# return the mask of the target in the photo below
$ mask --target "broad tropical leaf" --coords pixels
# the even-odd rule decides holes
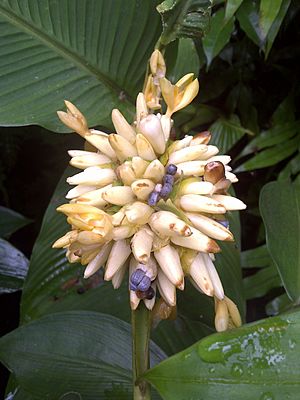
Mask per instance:
[[[141,88],[148,58],[161,31],[160,17],[155,8],[157,1],[147,1],[128,0],[125,7],[122,0],[107,1],[103,0],[0,0],[1,49],[0,54],[1,63],[0,110],[0,124],[5,126],[39,124],[54,131],[66,131],[56,117],[56,110],[63,108],[63,99],[68,99],[78,106],[87,117],[91,126],[98,124],[110,126],[110,113],[113,108],[119,108],[128,115],[134,113],[133,100],[137,92]]]
[[[275,399],[298,399],[300,387],[299,372],[299,351],[297,344],[300,339],[300,311],[282,316],[268,319],[223,333],[212,335],[204,339],[182,352],[168,359],[144,374],[146,379],[154,385],[165,400],[175,400],[196,399],[203,400],[228,399],[232,400]]]
[[[0,239],[0,293],[10,293],[21,289],[23,285],[28,269],[29,261],[22,252],[17,249],[8,242],[6,240]]]
[[[14,374],[19,386],[34,397],[58,399],[70,392],[78,393],[83,398],[88,400],[113,399],[132,399],[131,352],[131,330],[130,325],[116,318],[99,313],[85,312],[71,312],[49,315],[31,323],[27,324],[8,334],[0,339],[0,359]],[[165,357],[164,353],[152,342],[150,358],[152,365],[157,364]]]
[[[300,301],[300,185],[286,182],[271,182],[264,186],[261,192],[260,199],[260,209],[266,230],[266,237],[268,250],[278,269],[283,284],[290,299],[297,303]]]

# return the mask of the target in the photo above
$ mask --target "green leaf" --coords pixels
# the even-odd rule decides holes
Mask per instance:
[[[243,150],[240,154],[239,158],[252,153],[275,145],[280,144],[284,147],[283,143],[287,141],[297,134],[300,130],[300,120],[296,121],[290,121],[278,124],[268,130],[262,132],[251,141]]]
[[[271,118],[272,122],[272,125],[276,126],[277,125],[282,125],[283,123],[290,122],[294,122],[295,120],[295,112],[296,110],[293,93],[290,93],[278,106],[274,112]]]
[[[56,212],[57,206],[66,202],[64,197],[68,189],[66,177],[72,175],[73,169],[67,168],[56,189],[45,214],[40,232],[33,249],[28,275],[25,282],[21,303],[21,320],[26,321],[37,318],[45,314],[62,311],[73,310],[87,310],[108,313],[126,320],[130,319],[127,283],[115,292],[110,282],[104,282],[101,273],[96,274],[87,280],[83,280],[83,267],[79,264],[69,264],[65,256],[65,250],[52,249],[51,247],[55,240],[67,232],[69,228],[64,216]],[[99,299],[106,299],[100,302]]]
[[[272,25],[279,13],[283,0],[274,0],[270,2],[269,0],[261,0],[260,3],[260,10],[259,23],[261,30],[262,34],[261,35],[262,41],[265,41],[270,29]]]
[[[245,312],[245,300],[243,290],[241,269],[240,262],[240,253],[236,245],[231,243],[221,242],[219,244],[221,248],[222,253],[217,254],[215,264],[225,290],[226,295],[235,302],[239,309],[240,313],[243,319]]]
[[[0,237],[7,237],[13,233],[20,229],[31,222],[31,220],[16,212],[8,208],[1,206],[0,207]]]
[[[275,298],[266,305],[266,311],[267,315],[272,316],[280,314],[285,312],[291,309],[294,305],[286,294],[285,293]]]
[[[269,252],[268,251],[266,245],[263,245],[252,249],[241,252],[241,262],[242,268],[263,268],[268,266],[272,263]]]
[[[211,8],[211,1],[207,0],[166,0],[157,6],[157,11],[161,14],[163,29],[163,31],[159,40],[159,43],[165,46],[178,38],[188,37],[192,38],[201,37],[208,28],[209,24]]]
[[[221,153],[225,153],[229,151],[233,146],[236,143],[243,137],[245,133],[252,134],[252,132],[245,128],[241,126],[239,118],[233,114],[230,119],[220,118],[210,126],[209,130],[211,131],[212,135],[212,143],[216,145],[219,149]]]
[[[279,180],[283,180],[284,181],[292,178],[292,176],[299,174],[300,170],[300,153],[297,154],[297,155],[290,160],[284,168],[279,174],[277,179]]]
[[[272,289],[282,286],[281,280],[275,265],[273,263],[267,267],[262,269],[253,275],[247,277],[243,279],[244,287],[244,291],[246,300],[257,298],[264,296]]]
[[[197,341],[206,336],[207,336],[215,331],[211,326],[209,326],[202,322],[198,321],[194,321],[179,315],[175,321],[164,321],[160,322],[157,328],[152,332],[151,336],[154,341],[166,354],[171,355],[183,350],[187,347],[193,344]]]
[[[132,399],[131,354],[131,329],[129,324],[110,316],[99,313],[85,312],[69,312],[50,315],[23,326],[1,338],[0,343],[0,357],[2,361],[14,374],[18,383],[23,390],[39,398],[45,398],[58,399],[67,393],[72,392],[80,394],[82,398],[89,400],[112,399]],[[152,342],[150,358],[153,364],[158,364],[164,357],[164,353]]]
[[[195,77],[197,77],[199,73],[200,66],[199,57],[193,40],[189,38],[183,38],[178,40],[177,56],[174,64],[170,66],[168,52],[165,56],[167,67],[167,76],[170,81],[175,83],[182,77],[188,73],[194,73]],[[171,50],[173,51],[169,52],[170,56],[174,53],[173,46]],[[190,60],[187,64],[186,60]]]
[[[63,100],[68,99],[76,104],[86,116],[91,126],[98,124],[110,126],[110,114],[112,109],[116,107],[129,116],[134,114],[134,98],[142,84],[148,59],[161,30],[160,19],[155,7],[157,2],[132,0],[126,2],[126,8],[122,0],[107,1],[103,0],[26,0],[22,1],[2,0],[0,4],[1,46],[0,123],[5,126],[39,124],[53,131],[62,132],[67,131],[56,117],[56,110],[63,108]]]
[[[225,21],[227,22],[236,12],[240,6],[242,4],[243,0],[227,0],[226,4],[225,13]]]
[[[282,24],[284,18],[287,12],[291,2],[291,0],[283,0],[285,1],[281,1],[281,6],[279,12],[276,17],[269,31],[266,42],[265,51],[265,53],[266,59],[272,47],[274,41]]]
[[[208,124],[215,120],[218,116],[219,112],[219,110],[213,107],[209,106],[205,104],[197,104],[197,109],[195,113],[191,119],[186,123],[182,126],[182,131],[185,133],[189,133],[191,130],[196,129],[197,129],[197,131],[199,126]]]
[[[272,147],[266,149],[262,151],[238,167],[234,172],[240,172],[263,168],[275,165],[281,161],[287,158],[293,154],[297,149],[299,145],[300,141],[300,135],[297,136],[283,143],[280,143]]]
[[[300,185],[283,182],[271,182],[264,186],[260,195],[260,209],[266,230],[266,237],[268,250],[273,260],[276,265],[286,291],[290,299],[298,303],[300,300]]]
[[[0,238],[0,293],[10,293],[22,289],[23,284],[28,270],[28,264],[29,262],[22,252],[17,249],[8,242]]]
[[[207,59],[207,68],[209,67],[213,59],[216,57],[229,41],[234,28],[234,17],[224,22],[224,9],[221,9],[212,15],[211,22],[211,26],[209,31],[202,40],[203,48],[205,54]]]
[[[283,316],[271,318],[230,331],[209,336],[182,352],[166,360],[152,369],[146,372],[145,377],[159,392],[165,400],[201,399],[212,400],[219,398],[232,400],[275,399],[298,399],[300,386],[299,373],[299,353],[297,345],[300,339],[300,311]]]
[[[258,8],[257,3],[251,0],[244,0],[238,11],[236,15],[240,25],[242,29],[246,34],[256,45],[260,47],[262,41],[261,37],[261,33],[259,25],[259,19]]]

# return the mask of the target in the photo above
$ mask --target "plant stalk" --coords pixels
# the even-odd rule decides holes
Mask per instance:
[[[132,353],[133,375],[133,386],[134,400],[151,400],[151,391],[150,384],[143,380],[138,379],[149,367],[149,343],[150,339],[151,317],[150,312],[144,305],[143,301],[141,301],[138,308],[132,312]]]

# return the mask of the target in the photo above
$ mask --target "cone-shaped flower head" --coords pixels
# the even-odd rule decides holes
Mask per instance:
[[[57,113],[63,123],[81,135],[94,147],[96,151],[70,150],[71,165],[82,170],[67,179],[68,184],[75,186],[66,194],[71,203],[61,205],[57,210],[65,214],[71,230],[53,244],[54,248],[65,248],[69,262],[79,262],[85,266],[84,277],[88,278],[103,267],[105,280],[111,281],[115,289],[119,287],[126,272],[129,271],[130,302],[132,309],[137,308],[140,301],[144,301],[147,308],[153,309],[158,292],[166,309],[172,310],[176,304],[176,289],[184,290],[186,276],[201,293],[215,298],[216,310],[216,326],[219,331],[240,324],[239,312],[233,302],[225,296],[223,287],[211,256],[221,250],[216,240],[233,241],[233,236],[229,229],[226,214],[227,210],[239,210],[245,208],[245,203],[227,194],[228,185],[237,178],[228,170],[229,156],[218,155],[218,147],[208,144],[212,136],[207,131],[172,142],[169,139],[172,124],[171,115],[189,104],[198,93],[198,82],[190,73],[173,85],[165,78],[166,68],[161,52],[155,51],[150,59],[151,79],[155,89],[156,101],[160,101],[161,92],[168,107],[165,115],[155,114],[144,93],[139,93],[136,103],[136,120],[128,122],[118,109],[114,109],[111,114],[116,133],[109,134],[88,128],[86,119],[72,103],[66,101],[67,111]]]

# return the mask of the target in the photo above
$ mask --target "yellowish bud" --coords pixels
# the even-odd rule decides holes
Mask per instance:
[[[137,152],[140,157],[145,160],[151,161],[156,159],[157,158],[153,148],[150,143],[146,138],[146,137],[141,134],[137,134],[136,138],[136,142]]]
[[[144,94],[140,92],[137,97],[136,104],[136,120],[138,126],[139,124],[141,119],[147,116],[148,114],[148,110]]]
[[[65,100],[65,104],[67,108],[67,113],[60,111],[57,112],[58,116],[63,123],[68,127],[83,136],[88,131],[88,127],[87,122],[85,118],[81,112],[70,102]]]
[[[130,125],[122,114],[118,109],[113,109],[112,114],[112,121],[116,130],[117,133],[123,137],[132,144],[134,144],[135,143],[136,135],[135,129]]]
[[[150,68],[153,75],[158,78],[162,78],[165,76],[166,72],[166,66],[164,58],[160,51],[157,48],[152,54],[150,58]]]
[[[119,135],[115,134],[110,134],[108,139],[118,158],[121,162],[125,161],[127,158],[132,157],[137,155],[137,152],[136,147],[123,137]]]

